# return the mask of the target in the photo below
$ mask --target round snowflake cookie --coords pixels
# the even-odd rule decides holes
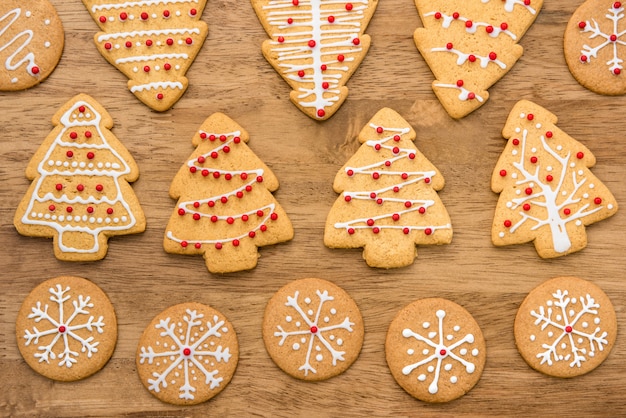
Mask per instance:
[[[51,379],[63,381],[75,381],[91,375],[101,369],[109,360],[114,350],[117,339],[117,322],[113,306],[104,292],[97,286],[86,279],[68,276],[63,276],[45,281],[31,291],[24,301],[18,315],[16,326],[16,332],[18,347],[27,364],[37,372]]]
[[[64,33],[62,24],[53,6],[46,0],[2,0],[0,4],[0,62],[5,65],[0,65],[0,91],[12,91],[26,89],[39,83],[49,76],[55,68],[61,57],[64,44]]]
[[[599,366],[607,357],[615,341],[617,330],[615,311],[607,295],[595,284],[575,277],[560,277],[546,281],[530,292],[521,305],[516,316],[514,330],[517,348],[524,359],[532,368],[549,375],[559,377],[573,377],[587,373]]]
[[[232,325],[221,313],[210,307],[197,303],[184,303],[170,307],[155,317],[145,330],[139,342],[136,357],[137,370],[144,386],[155,396],[165,402],[178,405],[189,405],[198,404],[208,400],[220,393],[233,377],[238,361],[238,340]]]
[[[357,358],[362,346],[364,335],[363,321],[358,307],[354,301],[343,289],[325,280],[313,278],[295,280],[282,288],[269,300],[265,311],[263,323],[263,339],[268,353],[275,363],[286,373],[296,378],[311,381],[320,381],[336,376],[347,370]]]
[[[612,95],[619,95],[626,94],[626,74],[623,65],[623,61],[626,56],[626,34],[625,3],[608,0],[586,0],[573,14],[566,28],[564,39],[564,49],[566,61],[571,73],[578,82],[588,89],[601,94]]]
[[[403,389],[418,399],[429,402],[447,402],[462,396],[474,387],[481,377],[486,357],[486,347],[481,329],[471,315],[464,308],[449,300],[437,298],[428,298],[413,302],[400,311],[389,326],[385,346],[386,357],[389,368],[394,378]]]

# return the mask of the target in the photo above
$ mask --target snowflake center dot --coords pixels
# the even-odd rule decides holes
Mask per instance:
[[[439,352],[439,353],[441,356],[445,356],[447,354],[447,350],[445,349],[441,349]]]
[[[570,325],[568,325],[565,327],[565,331],[568,333],[571,333],[573,329]]]
[[[60,325],[58,329],[59,333],[65,333],[66,331],[66,327],[64,325]]]
[[[189,348],[184,348],[183,350],[183,354],[186,356],[190,356],[191,354],[191,349]]]
[[[317,326],[312,326],[310,329],[311,333],[315,334],[316,332],[317,334],[318,330]]]

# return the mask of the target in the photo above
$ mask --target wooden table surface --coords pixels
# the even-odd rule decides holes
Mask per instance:
[[[289,87],[263,58],[259,47],[266,36],[248,1],[209,0],[202,18],[209,24],[209,36],[188,74],[190,88],[174,108],[162,114],[151,111],[126,91],[126,78],[100,56],[91,40],[97,28],[80,1],[53,0],[66,29],[66,45],[60,64],[47,81],[27,91],[0,95],[0,416],[143,416],[268,415],[285,416],[339,415],[448,416],[475,415],[626,415],[626,293],[624,248],[626,244],[626,119],[623,115],[626,98],[600,96],[581,87],[569,73],[563,56],[562,39],[567,20],[582,1],[547,1],[535,23],[520,42],[526,51],[513,69],[490,90],[490,100],[476,112],[459,121],[449,118],[431,91],[432,74],[413,44],[412,33],[421,23],[412,0],[382,0],[366,32],[374,39],[368,55],[348,84],[351,93],[341,109],[327,122],[313,122],[288,101]],[[13,225],[14,211],[29,185],[24,168],[52,127],[50,120],[59,107],[77,93],[88,93],[101,103],[115,119],[113,131],[135,158],[142,174],[133,186],[149,222],[144,234],[111,239],[107,257],[102,261],[89,263],[58,262],[53,256],[51,240],[19,236]],[[331,187],[336,172],[357,149],[356,134],[381,107],[393,107],[417,130],[416,146],[441,170],[447,185],[439,194],[453,220],[454,238],[449,246],[421,248],[413,266],[387,271],[367,267],[359,250],[330,250],[323,245],[324,219],[337,196]],[[288,243],[263,248],[257,269],[226,275],[211,275],[200,258],[166,254],[162,247],[163,231],[176,202],[167,196],[171,180],[193,149],[190,138],[207,116],[219,111],[227,114],[250,132],[250,147],[276,173],[282,185],[275,195],[293,221],[296,237]],[[583,251],[558,259],[540,260],[531,244],[498,248],[491,245],[490,229],[497,196],[489,190],[491,172],[506,143],[500,133],[510,110],[519,99],[531,99],[559,116],[559,127],[589,148],[598,159],[592,171],[607,185],[623,208],[613,217],[588,227],[589,244]],[[19,307],[29,291],[43,280],[60,275],[78,275],[94,281],[109,295],[118,315],[119,339],[112,359],[99,373],[74,383],[53,382],[29,369],[17,350],[14,325]],[[229,317],[239,335],[240,363],[231,384],[215,398],[198,406],[185,408],[166,405],[152,396],[137,378],[134,355],[141,332],[156,314],[173,304],[194,300],[213,306]],[[388,370],[384,353],[385,334],[393,316],[403,307],[416,299],[435,296],[451,299],[471,312],[484,331],[488,352],[484,374],[476,387],[463,398],[443,405],[429,405],[412,398],[396,384]],[[298,381],[280,371],[266,353],[260,334],[264,305],[276,290],[293,279],[318,276],[343,286],[361,308],[367,330],[361,355],[346,373],[318,384]],[[517,308],[527,293],[545,279],[572,274],[599,284],[616,305],[619,333],[609,358],[590,374],[570,380],[547,377],[529,368],[515,349],[512,327]]]

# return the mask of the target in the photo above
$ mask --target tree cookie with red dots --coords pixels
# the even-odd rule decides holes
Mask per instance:
[[[500,193],[492,226],[492,242],[497,246],[527,243],[532,241],[540,257],[551,258],[562,256],[581,250],[587,245],[586,226],[614,215],[618,208],[617,202],[609,190],[589,169],[595,165],[595,158],[589,149],[556,127],[557,117],[545,109],[531,102],[523,100],[514,105],[503,130],[503,135],[508,141],[492,175],[491,186],[494,193]]]
[[[266,59],[289,85],[292,89],[290,96],[291,101],[304,113],[315,120],[325,120],[331,117],[344,102],[348,94],[348,89],[345,85],[361,63],[368,51],[371,41],[370,37],[364,33],[377,5],[378,0],[341,1],[331,0],[251,0],[252,5],[270,39],[263,42],[262,51]]]
[[[196,149],[175,176],[170,188],[170,196],[178,201],[168,223],[164,239],[164,248],[167,253],[190,255],[203,255],[208,270],[213,273],[227,273],[251,269],[255,267],[259,258],[258,247],[279,243],[293,239],[293,229],[289,218],[272,194],[279,186],[278,180],[272,172],[253,152],[247,145],[248,133],[232,119],[221,113],[215,113],[206,119],[194,136],[192,142]]]
[[[15,0],[2,0],[0,4],[0,61],[5,65],[0,65],[0,91],[12,91],[21,90],[34,86],[46,79],[56,67],[61,57],[64,45],[64,32],[62,23],[53,6],[46,0],[32,0],[27,2]]]
[[[400,311],[389,326],[385,344],[385,351],[388,366],[394,378],[403,389],[416,398],[423,401],[436,403],[452,401],[466,394],[479,382],[486,360],[486,346],[481,329],[469,312],[459,305],[446,299],[436,298],[429,298],[413,302]]]
[[[296,378],[309,381],[325,380],[338,375],[347,370],[358,357],[363,343],[364,333],[363,321],[358,307],[352,298],[342,289],[334,284],[324,280],[315,278],[308,278],[294,281],[284,286],[271,298],[266,307],[263,322],[263,338],[267,352],[278,367],[288,374]]]
[[[624,70],[623,61],[626,56],[626,29],[625,8],[622,3],[608,0],[586,0],[575,12],[568,23],[564,36],[564,49],[566,61],[570,71],[576,80],[586,88],[597,93],[608,95],[621,95],[626,93],[626,74],[621,74]]]
[[[136,365],[141,382],[151,394],[164,402],[177,405],[195,405],[206,401],[217,395],[228,385],[234,374],[237,366],[239,353],[237,336],[231,323],[218,311],[201,303],[189,302],[170,307],[155,317],[145,330],[140,339],[136,355]]]
[[[112,355],[117,341],[117,324],[114,308],[105,293],[97,286],[86,279],[68,276],[61,276],[44,282],[34,288],[24,301],[18,314],[16,325],[16,334],[19,351],[28,365],[38,373],[51,379],[62,381],[73,381],[85,378],[99,371],[108,361]]]
[[[107,61],[118,69],[129,79],[128,88],[139,100],[156,111],[167,111],[182,97],[188,86],[188,80],[185,75],[199,52],[208,34],[208,26],[200,19],[207,0],[152,0],[148,1],[82,0],[101,31],[95,35],[94,40],[99,51]]]
[[[129,183],[135,181],[139,174],[138,167],[128,151],[110,131],[113,124],[112,118],[101,105],[88,95],[80,94],[68,101],[51,119],[55,127],[45,139],[26,168],[26,176],[32,183],[17,209],[14,219],[14,225],[20,234],[28,236],[53,238],[55,256],[62,261],[92,261],[104,258],[107,252],[109,237],[144,232],[146,224],[145,217],[138,201]]]
[[[518,43],[536,18],[543,4],[543,0],[484,0],[480,1],[454,0],[414,0],[424,27],[416,30],[414,34],[415,43],[435,77],[431,87],[449,115],[454,118],[462,118],[483,105],[489,97],[488,89],[507,73],[522,55],[523,49]]]
[[[334,180],[333,188],[340,195],[331,209],[326,222],[324,237],[325,245],[331,248],[363,248],[363,258],[370,267],[390,268],[403,267],[412,264],[416,256],[416,245],[435,245],[451,243],[453,233],[449,216],[437,193],[444,187],[444,180],[441,174],[414,145],[415,131],[399,114],[388,108],[382,108],[361,131],[357,139],[363,144],[339,171]]]
[[[552,376],[567,378],[586,374],[600,365],[608,356],[615,342],[617,333],[617,323],[616,314],[609,298],[598,286],[588,281],[573,277],[560,277],[546,281],[530,292],[521,305],[515,318],[514,331],[517,348],[524,359],[533,369]]]

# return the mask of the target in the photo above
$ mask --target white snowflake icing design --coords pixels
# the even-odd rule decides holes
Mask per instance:
[[[556,337],[550,345],[545,343],[540,346],[546,351],[538,353],[536,357],[541,359],[541,364],[546,363],[550,366],[559,361],[571,361],[569,367],[581,367],[581,363],[587,360],[586,356],[594,357],[596,349],[603,352],[604,346],[608,344],[606,331],[602,332],[599,326],[600,320],[598,313],[599,304],[588,294],[584,297],[577,298],[568,296],[568,290],[559,290],[552,294],[554,299],[546,302],[547,308],[542,305],[537,311],[533,310],[529,314],[535,318],[534,325],[540,325],[542,331],[548,330],[547,334],[549,338]],[[593,322],[596,327],[593,332],[584,331],[589,327],[589,315],[594,315]],[[536,339],[536,335],[530,335],[531,342]],[[587,316],[581,321],[586,314]]]
[[[474,343],[475,339],[473,334],[469,333],[462,338],[454,341],[455,337],[452,333],[444,333],[444,329],[443,324],[446,313],[444,310],[437,310],[436,315],[438,319],[438,331],[429,331],[426,337],[406,327],[401,334],[406,338],[413,338],[427,345],[433,349],[424,348],[418,355],[422,354],[425,358],[415,363],[404,366],[401,373],[408,375],[421,366],[428,365],[426,370],[429,374],[434,372],[435,374],[428,388],[430,394],[436,394],[439,390],[438,386],[442,365],[445,371],[451,371],[454,363],[448,360],[453,360],[461,364],[464,368],[466,372],[470,374],[474,372],[476,368],[475,364],[459,356],[465,356],[469,353],[475,357],[479,355],[479,349],[473,348],[470,352],[468,347],[460,348],[463,344],[470,343]],[[425,373],[421,373],[417,378],[421,382],[426,381],[428,377]],[[425,332],[432,325],[428,322],[423,322],[422,327]],[[458,379],[458,375],[453,375],[449,378],[451,383],[457,383]],[[453,332],[459,332],[461,328],[458,324],[452,327]],[[415,349],[411,348],[407,350],[407,354],[412,355],[416,354]],[[428,364],[436,361],[436,365]],[[453,351],[459,349],[458,354]],[[438,336],[438,340],[434,339]]]
[[[354,323],[347,316],[340,322],[332,321],[332,316],[337,314],[335,307],[329,310],[330,316],[326,316],[319,321],[323,306],[326,302],[334,300],[334,297],[330,296],[326,290],[322,291],[316,290],[316,294],[320,300],[316,311],[309,307],[301,306],[298,300],[299,291],[295,291],[294,296],[288,296],[286,305],[294,308],[303,322],[290,316],[286,316],[285,322],[295,325],[295,330],[285,331],[282,326],[278,325],[274,336],[281,337],[278,345],[283,346],[288,337],[293,340],[292,349],[297,352],[302,346],[306,346],[306,353],[304,362],[299,368],[307,376],[309,371],[313,373],[318,372],[311,364],[312,349],[316,349],[315,360],[321,363],[324,359],[322,346],[326,348],[331,356],[332,365],[336,367],[337,361],[344,361],[345,351],[340,351],[332,345],[339,347],[343,345],[343,340],[335,336],[332,331],[338,329],[342,329],[352,332]],[[304,297],[304,304],[309,305],[313,302],[309,297]],[[316,340],[320,344],[315,344]]]
[[[582,33],[590,33],[588,40],[599,37],[605,40],[594,48],[586,44],[582,46],[581,55],[581,62],[589,62],[592,58],[596,58],[599,51],[606,47],[612,48],[613,52],[612,57],[606,64],[611,72],[615,74],[620,74],[623,68],[623,59],[619,58],[618,53],[618,45],[626,46],[626,42],[620,38],[626,33],[626,29],[619,32],[618,25],[620,20],[624,18],[624,9],[620,2],[615,2],[609,9],[605,17],[612,22],[609,32],[604,32],[597,21],[594,19],[579,23]]]
[[[140,360],[141,365],[147,360],[148,364],[155,364],[166,368],[161,372],[153,372],[154,379],[148,379],[149,389],[158,393],[162,388],[166,388],[170,382],[172,385],[180,384],[180,399],[194,400],[195,385],[191,384],[198,380],[196,369],[204,375],[204,384],[209,385],[211,390],[219,386],[224,378],[218,376],[219,370],[208,371],[207,367],[215,367],[215,363],[211,360],[227,363],[231,357],[228,346],[224,349],[220,344],[213,350],[211,349],[215,342],[207,343],[209,337],[221,338],[222,334],[229,331],[228,327],[224,327],[225,321],[214,315],[213,320],[214,326],[209,320],[204,323],[200,320],[205,316],[195,310],[187,309],[182,321],[173,324],[170,317],[160,320],[154,328],[164,330],[160,333],[160,337],[166,337],[166,341],[156,341],[155,346],[162,346],[162,351],[155,351],[152,346],[141,347]],[[182,373],[184,381],[177,383]]]
[[[39,361],[48,363],[58,357],[59,361],[58,366],[70,368],[74,364],[78,362],[79,352],[70,350],[70,338],[81,344],[81,352],[86,354],[89,359],[98,351],[99,342],[92,336],[84,338],[77,334],[77,330],[85,330],[102,334],[105,325],[103,315],[96,320],[92,315],[87,320],[79,324],[76,320],[79,315],[89,315],[89,309],[94,307],[89,296],[78,295],[78,300],[72,300],[73,312],[65,319],[65,302],[71,299],[69,286],[64,289],[58,284],[53,288],[48,289],[51,294],[50,299],[58,305],[58,319],[53,318],[48,312],[49,306],[38,301],[28,317],[38,323],[44,320],[51,326],[43,331],[34,326],[32,330],[25,330],[24,336],[26,340],[25,345],[38,344],[41,337],[55,335],[49,344],[38,347],[38,351],[34,355]],[[60,339],[64,349],[55,353],[54,349]]]

